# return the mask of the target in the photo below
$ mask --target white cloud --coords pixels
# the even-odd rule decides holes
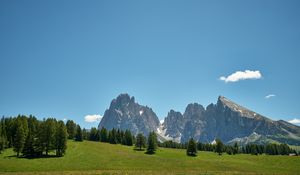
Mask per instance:
[[[84,117],[86,122],[90,122],[89,123],[93,122],[97,122],[101,121],[102,117],[101,115],[95,114],[93,115],[87,115]]]
[[[266,96],[265,95],[265,99],[269,99],[276,96],[275,94],[270,94]]]
[[[227,76],[221,76],[219,79],[227,83],[228,82],[237,82],[241,80],[252,79],[258,79],[262,78],[262,76],[260,72],[261,71],[255,70],[257,71],[246,70],[244,71],[237,71],[226,77]]]
[[[66,122],[68,120],[65,118],[63,118],[63,121]]]
[[[294,119],[288,121],[289,123],[296,124],[300,124],[300,119],[298,119],[294,118]]]

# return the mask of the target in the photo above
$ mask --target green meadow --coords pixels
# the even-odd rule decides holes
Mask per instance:
[[[155,155],[148,155],[141,151],[136,151],[131,147],[119,145],[113,145],[106,143],[86,141],[80,142],[69,141],[66,155],[62,157],[27,159],[25,158],[16,158],[12,149],[8,149],[0,155],[0,174],[78,174],[82,175],[87,174],[161,174],[165,175],[170,174],[210,174],[289,174],[293,175],[300,174],[300,157],[289,156],[247,155],[243,154],[235,155],[230,155],[224,154],[221,156],[211,152],[198,152],[198,157],[187,157],[184,150],[159,148]]]

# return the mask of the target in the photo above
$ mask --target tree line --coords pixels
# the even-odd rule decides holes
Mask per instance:
[[[50,152],[55,151],[55,156],[62,156],[65,154],[67,147],[67,130],[65,125],[63,121],[52,118],[48,118],[41,121],[35,117],[31,115],[28,117],[24,115],[19,115],[16,117],[2,118],[0,122],[0,152],[7,148],[13,148],[19,158],[21,153],[23,157],[33,157],[48,156]]]
[[[129,129],[124,131],[120,129],[117,129],[113,128],[112,130],[108,130],[104,127],[99,130],[97,128],[93,127],[92,127],[90,131],[88,131],[85,129],[82,130],[84,140],[95,141],[104,142],[112,144],[120,144],[128,146],[132,146],[135,145],[135,150],[143,151],[146,147],[146,153],[149,154],[154,154],[157,148],[158,144],[157,136],[154,132],[150,132],[147,138],[141,133],[137,134],[136,138]],[[67,128],[68,126],[68,121],[67,123]],[[71,128],[73,127],[68,127]]]
[[[170,146],[173,148],[182,148],[187,149],[187,155],[194,156],[196,156],[197,150],[202,151],[209,151],[219,153],[217,154],[222,155],[222,153],[227,153],[228,155],[243,154],[248,154],[257,155],[261,154],[274,155],[287,155],[291,154],[298,155],[299,153],[295,150],[291,148],[286,144],[279,144],[271,143],[263,145],[261,144],[253,144],[255,143],[248,144],[244,146],[240,146],[236,143],[233,144],[235,145],[227,145],[223,144],[221,140],[216,138],[215,143],[205,143],[197,142],[193,139],[191,138],[188,143],[183,144],[171,142],[171,144],[169,140],[166,144],[160,144],[163,146]]]
[[[187,143],[179,143],[171,141],[158,142],[157,137],[155,132],[150,132],[147,138],[141,132],[135,137],[130,130],[124,130],[116,129],[108,130],[105,128],[98,129],[94,127],[89,130],[82,128],[72,120],[68,120],[65,125],[63,121],[52,118],[48,118],[41,121],[31,115],[28,117],[24,115],[19,115],[16,117],[2,118],[0,121],[0,153],[7,148],[12,148],[17,154],[17,156],[31,157],[48,156],[50,152],[55,152],[55,156],[62,156],[65,154],[67,147],[67,139],[71,139],[77,141],[81,141],[86,140],[104,142],[112,144],[120,144],[130,146],[135,145],[135,150],[139,150],[143,151],[146,147],[146,153],[150,154],[154,154],[158,146],[161,147],[181,149],[185,149],[188,156],[196,156],[197,151],[208,151],[215,152],[219,154],[226,153],[230,155],[239,154],[249,154],[256,155],[260,154],[277,155],[288,155],[292,153],[298,155],[297,151],[293,150],[286,144],[270,144],[262,145],[250,143],[244,146],[240,146],[236,143],[233,145],[224,145],[220,139],[216,139],[214,144],[197,142],[191,138]]]

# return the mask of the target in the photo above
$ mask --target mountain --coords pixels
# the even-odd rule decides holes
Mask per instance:
[[[156,115],[150,107],[140,105],[136,103],[134,97],[131,97],[127,94],[120,94],[117,98],[112,100],[109,109],[106,110],[102,119],[98,127],[100,129],[103,127],[108,128],[106,129],[118,128],[123,130],[128,129],[134,134],[142,133],[147,136],[150,131],[156,131],[160,124],[158,117]]]
[[[244,144],[252,142],[259,143],[274,142],[278,142],[296,145],[300,145],[300,127],[291,124],[282,120],[274,121],[235,103],[227,98],[219,96],[217,104],[209,104],[205,109],[200,105],[196,103],[188,105],[183,115],[182,123],[178,122],[177,124],[180,128],[184,128],[181,132],[180,142],[185,142],[191,137],[202,142],[212,142],[216,137],[227,143],[239,142],[240,144]],[[163,124],[165,126],[170,126],[168,115]],[[165,127],[165,133],[169,133],[174,129],[172,128]],[[171,122],[172,126],[177,126]]]
[[[274,121],[262,115],[252,111],[222,96],[219,96],[217,103],[208,105],[205,109],[202,105],[195,103],[188,104],[183,114],[174,110],[170,110],[161,125],[158,118],[151,108],[144,106],[138,104],[133,97],[131,97],[127,94],[121,94],[111,102],[109,109],[107,109],[99,125],[99,129],[103,127],[110,129],[114,128],[129,129],[135,134],[142,133],[146,135],[151,131],[156,131],[160,141],[171,140],[178,142],[185,142],[191,137],[199,141],[211,143],[217,138],[228,144],[239,142],[240,144],[276,142],[285,143],[293,145],[300,145],[300,127],[289,123],[282,120]]]

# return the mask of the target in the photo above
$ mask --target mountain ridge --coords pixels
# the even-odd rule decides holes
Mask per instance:
[[[221,139],[224,143],[233,143],[233,141],[237,141],[241,144],[255,142],[255,143],[278,142],[296,145],[300,145],[300,127],[287,122],[283,120],[274,121],[260,114],[238,104],[223,96],[219,96],[216,104],[210,103],[205,109],[200,103],[192,103],[188,104],[183,114],[172,109],[169,111],[162,124],[160,123],[158,118],[153,110],[147,106],[144,106],[137,103],[134,98],[125,93],[126,94],[120,94],[117,98],[112,100],[109,109],[106,110],[102,120],[99,124],[98,128],[105,127],[109,129],[116,128],[131,130],[135,134],[140,133],[140,132],[146,135],[151,131],[157,132],[161,141],[170,140],[178,142],[185,142],[192,137],[198,141],[210,143],[217,138]]]

